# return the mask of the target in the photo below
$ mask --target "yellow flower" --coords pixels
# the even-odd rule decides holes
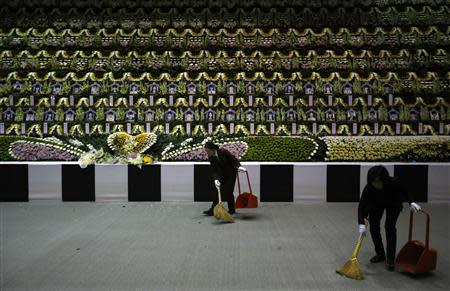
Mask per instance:
[[[143,162],[147,164],[149,164],[153,163],[154,160],[153,159],[151,156],[145,155],[143,158]]]

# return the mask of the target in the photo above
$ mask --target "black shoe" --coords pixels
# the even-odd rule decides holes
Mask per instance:
[[[380,255],[376,255],[370,259],[371,264],[372,263],[376,263],[383,262],[386,260],[385,256]]]
[[[231,209],[230,211],[229,209],[229,213],[232,215],[236,213],[235,209]]]
[[[393,260],[388,259],[387,258],[386,263],[387,270],[391,272],[395,271],[395,265]]]
[[[209,209],[203,212],[204,215],[209,216],[213,216],[213,209],[211,209],[213,208]]]

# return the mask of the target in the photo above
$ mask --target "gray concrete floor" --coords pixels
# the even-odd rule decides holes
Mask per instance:
[[[370,236],[365,240],[358,258],[366,275],[366,280],[356,281],[339,276],[335,272],[350,256],[357,236],[356,203],[303,204],[267,203],[255,210],[239,210],[234,224],[219,224],[214,218],[201,216],[201,212],[208,207],[208,203],[90,203],[40,201],[25,203],[0,203],[0,257],[0,290],[390,290],[433,290],[450,289],[449,229],[450,204],[422,204],[431,214],[431,246],[438,250],[438,268],[432,275],[414,277],[398,272],[387,272],[382,264],[373,265],[368,262],[374,252]],[[398,250],[407,241],[408,211],[403,211],[398,222]],[[424,223],[418,217],[414,237],[424,238]]]

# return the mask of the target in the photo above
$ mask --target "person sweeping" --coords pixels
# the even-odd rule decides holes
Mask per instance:
[[[233,192],[234,190],[237,172],[238,170],[245,171],[245,169],[241,167],[238,159],[227,150],[219,147],[211,141],[205,143],[204,148],[211,166],[212,174],[214,180],[215,186],[219,188],[221,197],[223,201],[227,201],[229,213],[234,215],[235,211],[235,204]],[[211,208],[203,212],[206,216],[213,216],[213,208],[217,205],[219,200],[217,195],[213,195],[212,204]]]
[[[408,202],[411,210],[417,212],[422,208],[412,200],[411,194],[405,190],[396,178],[389,176],[387,169],[383,166],[379,165],[369,169],[367,177],[367,184],[362,193],[358,208],[358,213],[359,235],[366,234],[366,226],[363,221],[369,216],[370,232],[375,249],[376,255],[369,260],[372,263],[386,262],[387,270],[394,271],[394,262],[396,254],[396,242],[397,238],[396,223],[403,206],[402,207],[403,200]],[[386,212],[386,217],[385,226],[387,247],[385,252],[380,231],[380,223],[384,212]]]

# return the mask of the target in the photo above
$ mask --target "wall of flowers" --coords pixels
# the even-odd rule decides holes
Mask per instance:
[[[120,133],[129,136],[182,136],[186,139],[215,135],[230,137],[254,136],[261,137],[245,143],[266,142],[261,136],[325,137],[359,137],[446,136],[450,135],[450,54],[450,8],[446,1],[400,1],[396,0],[334,1],[236,1],[232,0],[172,1],[65,1],[28,1],[14,0],[0,8],[2,27],[0,31],[0,136],[8,140],[14,136],[37,141],[50,137],[88,141],[92,139],[101,140],[106,150],[108,137]],[[161,150],[146,158],[163,157]],[[8,150],[7,156],[19,158]],[[324,154],[319,159],[334,158]],[[31,147],[27,141],[21,147]]]

